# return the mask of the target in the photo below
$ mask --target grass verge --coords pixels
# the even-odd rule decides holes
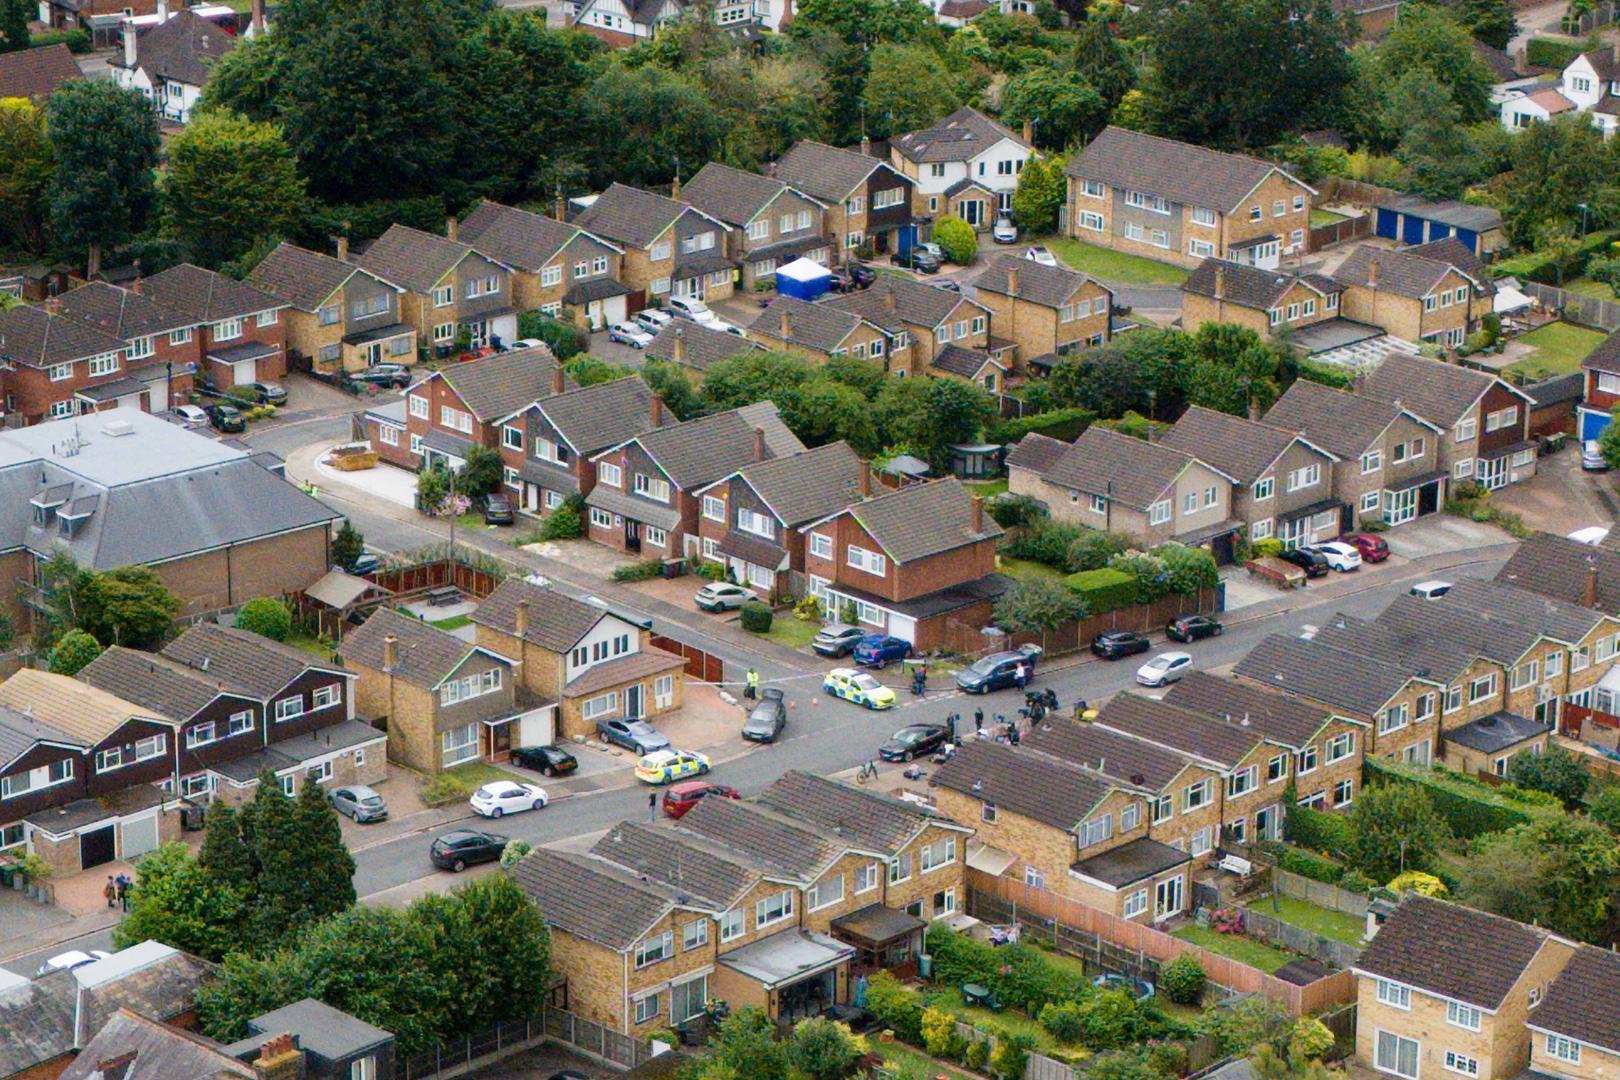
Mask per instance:
[[[1534,348],[1530,355],[1510,366],[1510,370],[1516,370],[1532,376],[1540,370],[1556,375],[1571,373],[1579,370],[1582,361],[1606,339],[1601,332],[1562,322],[1553,322],[1522,336],[1516,340]]]
[[[1065,263],[1075,270],[1092,275],[1109,283],[1146,286],[1157,285],[1179,285],[1187,279],[1189,272],[1181,267],[1114,250],[1071,238],[1052,236],[1042,241]]]
[[[1249,905],[1255,910],[1300,928],[1353,946],[1359,944],[1365,929],[1363,921],[1351,915],[1323,908],[1304,900],[1278,896],[1276,900],[1277,906],[1274,911],[1271,899],[1261,900]]]
[[[807,648],[814,637],[820,630],[822,625],[819,619],[801,620],[794,616],[790,610],[774,614],[770,630],[764,636],[772,642],[793,649]]]
[[[1174,931],[1173,936],[1197,945],[1217,954],[1236,960],[1269,974],[1273,973],[1295,958],[1291,954],[1241,935],[1219,933],[1209,928],[1190,924]]]

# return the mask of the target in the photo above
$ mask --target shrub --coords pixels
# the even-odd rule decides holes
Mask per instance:
[[[1417,870],[1410,870],[1397,875],[1388,882],[1387,889],[1396,893],[1415,892],[1424,896],[1439,898],[1447,897],[1449,891],[1444,882],[1436,876]]]
[[[1558,253],[1536,251],[1498,261],[1492,268],[1496,277],[1511,276],[1544,284],[1557,284],[1561,275]],[[1565,279],[1580,275],[1593,255],[1604,252],[1620,233],[1620,229],[1592,233],[1567,253],[1562,264],[1562,275]]]
[[[1099,530],[1088,530],[1069,544],[1066,552],[1068,565],[1067,569],[1077,572],[1106,568],[1112,558],[1128,548],[1128,540],[1124,537]]]
[[[809,1080],[840,1080],[854,1073],[857,1061],[866,1053],[866,1041],[853,1035],[847,1025],[816,1016],[802,1021],[794,1029],[786,1044],[786,1057],[792,1067]]]
[[[1025,1034],[1000,1034],[997,1039],[997,1043],[989,1064],[1002,1080],[1022,1080],[1027,1069],[1032,1040]]]
[[[647,580],[657,577],[662,573],[663,567],[662,561],[658,559],[648,559],[635,562],[624,566],[616,567],[611,574],[611,579],[616,582],[633,582]]]
[[[723,564],[707,560],[699,560],[693,572],[699,577],[707,581],[718,582],[726,580],[726,569]]]
[[[1566,808],[1573,810],[1584,802],[1592,777],[1573,753],[1555,746],[1540,754],[1518,754],[1511,761],[1508,772],[1509,782],[1522,788],[1548,793],[1561,800]]]
[[[765,634],[770,630],[773,619],[772,609],[762,601],[751,600],[744,603],[739,613],[740,623],[743,629],[756,634]]]
[[[1121,570],[1106,567],[1097,569],[1082,571],[1070,575],[1064,579],[1064,586],[1084,599],[1088,610],[1094,614],[1100,614],[1130,606],[1136,602],[1137,582],[1132,575]]]
[[[104,649],[94,636],[80,629],[72,629],[59,638],[48,655],[48,668],[52,673],[73,676],[98,657]]]
[[[1201,1001],[1207,978],[1200,962],[1195,954],[1188,952],[1177,957],[1160,970],[1159,985],[1173,1003],[1188,1005],[1196,1005]]]
[[[532,850],[532,846],[529,842],[519,839],[511,839],[504,845],[499,863],[502,869],[509,869],[517,863]]]
[[[1239,935],[1245,933],[1245,910],[1240,907],[1231,906],[1215,909],[1210,916],[1210,928],[1217,933]]]
[[[1365,764],[1369,783],[1408,783],[1418,785],[1426,791],[1432,804],[1459,840],[1473,839],[1485,833],[1501,831],[1529,821],[1538,814],[1562,811],[1562,803],[1553,795],[1505,785],[1493,788],[1480,781],[1445,769],[1410,766],[1390,761],[1369,759]],[[1292,821],[1295,812],[1292,807],[1287,820]]]
[[[961,266],[967,266],[973,262],[977,252],[977,236],[972,227],[959,217],[947,214],[941,217],[935,224],[933,230],[933,241],[939,245],[947,260]]]
[[[1345,869],[1337,884],[1341,889],[1363,895],[1370,894],[1377,886],[1377,882],[1358,868],[1351,867]]]
[[[1309,879],[1331,884],[1337,884],[1346,872],[1343,863],[1300,847],[1277,843],[1269,846],[1268,850],[1274,857],[1277,868]],[[1295,811],[1290,806],[1290,815]]]
[[[537,311],[520,312],[518,331],[520,338],[540,340],[549,346],[557,360],[564,363],[587,350],[589,346],[589,338],[580,328],[569,322],[544,315]]]
[[[1051,1002],[1041,1008],[1037,1018],[1039,1023],[1055,1038],[1064,1043],[1077,1043],[1082,1041],[1085,1029],[1083,1017],[1084,1006],[1074,1000],[1073,1001]]]
[[[1245,1055],[1259,1043],[1278,1039],[1291,1028],[1291,1018],[1281,1007],[1261,997],[1243,998],[1229,1008],[1218,1010],[1210,1024],[1210,1033],[1216,1037],[1223,1055]]]
[[[970,1042],[964,1055],[964,1062],[969,1069],[981,1072],[986,1068],[990,1054],[990,1044],[988,1040],[983,1038]]]
[[[1064,407],[1035,413],[991,425],[985,432],[986,441],[999,444],[1016,443],[1029,433],[1038,433],[1070,443],[1085,431],[1095,419],[1095,415],[1088,410],[1078,407]]]
[[[1206,549],[1170,542],[1156,549],[1154,554],[1163,561],[1168,577],[1168,584],[1171,592],[1181,595],[1196,595],[1200,589],[1214,589],[1218,583],[1218,571],[1212,554]]]
[[[1081,1009],[1082,1039],[1087,1047],[1094,1050],[1107,1050],[1120,1048],[1135,1042],[1143,1033],[1144,1019],[1133,998],[1125,990],[1111,990],[1093,994]]]
[[[1083,526],[1046,517],[1039,517],[1023,528],[1016,530],[1003,548],[1004,553],[1012,557],[1033,560],[1063,571],[1074,569],[1068,564],[1068,554],[1071,544],[1092,531]]]
[[[538,542],[558,540],[578,539],[584,532],[584,517],[582,511],[582,500],[577,496],[570,496],[566,501],[544,517],[535,533]]]
[[[1280,555],[1284,549],[1281,541],[1274,538],[1268,537],[1255,542],[1252,546],[1252,553],[1256,558]]]
[[[449,772],[441,772],[424,785],[419,796],[423,804],[430,808],[437,808],[468,799],[473,792],[475,786],[461,777]]]
[[[292,612],[284,602],[271,597],[259,597],[244,604],[237,613],[236,627],[278,642],[285,642],[291,634],[293,625]]]
[[[1285,837],[1292,843],[1323,853],[1339,856],[1350,850],[1354,839],[1346,816],[1295,805],[1289,807],[1284,822]]]
[[[1171,592],[1171,574],[1164,560],[1153,554],[1136,551],[1127,551],[1110,559],[1109,567],[1131,575],[1135,581],[1135,603],[1142,604],[1152,603]]]
[[[903,985],[889,972],[877,972],[869,980],[867,995],[867,1007],[881,1023],[903,1041],[914,1044],[920,1043],[922,1038],[921,1026],[924,1009],[918,994]]]
[[[1537,36],[1533,36],[1526,44],[1526,64],[1533,67],[1561,70],[1569,65],[1582,52],[1582,43],[1577,41],[1569,41]]]
[[[33,48],[39,48],[58,43],[65,44],[72,54],[83,54],[92,51],[93,43],[91,34],[86,30],[76,28],[32,34],[29,41]]]
[[[934,1008],[926,1008],[922,1013],[920,1022],[923,1045],[930,1055],[948,1060],[958,1060],[966,1050],[966,1041],[957,1030],[955,1016],[943,1010]]]
[[[795,614],[806,621],[820,619],[823,613],[823,606],[821,600],[813,595],[805,595],[795,606]]]
[[[1037,500],[1029,496],[1003,493],[986,501],[986,509],[996,523],[1008,529],[1027,527],[1045,516],[1046,512]]]
[[[1327,1056],[1333,1049],[1336,1041],[1332,1032],[1319,1020],[1313,1017],[1302,1017],[1294,1023],[1288,1039],[1288,1056],[1291,1061],[1298,1064],[1308,1060],[1319,1060]]]

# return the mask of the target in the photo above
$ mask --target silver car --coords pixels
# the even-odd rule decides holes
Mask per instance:
[[[389,814],[385,801],[375,790],[365,785],[352,785],[335,789],[329,793],[329,801],[335,811],[360,823],[368,823],[386,820]]]
[[[993,241],[998,244],[1009,244],[1016,243],[1019,235],[1017,227],[1009,216],[1003,215],[996,218],[992,231]]]
[[[751,591],[738,585],[722,582],[711,582],[698,591],[694,598],[696,606],[701,609],[713,612],[739,609],[749,600],[754,598]]]

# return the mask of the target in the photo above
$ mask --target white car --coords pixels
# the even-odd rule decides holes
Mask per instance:
[[[1024,256],[1026,260],[1035,262],[1043,266],[1058,267],[1057,259],[1045,245],[1034,245],[1027,250]]]
[[[88,952],[73,950],[50,958],[37,969],[36,976],[44,976],[54,971],[74,968],[108,958],[111,954],[102,950],[92,950]]]
[[[1576,530],[1568,534],[1567,538],[1583,545],[1596,546],[1601,543],[1610,531],[1609,527],[1599,526],[1593,526]]]
[[[717,315],[701,300],[677,297],[668,300],[669,311],[676,316],[689,319],[700,324],[712,325],[720,321]]]
[[[516,351],[524,349],[539,347],[545,343],[538,339],[518,339],[509,344],[506,351]]]
[[[1159,655],[1140,667],[1136,673],[1136,681],[1143,685],[1153,687],[1162,686],[1179,680],[1192,666],[1192,656],[1184,652],[1167,652]]]
[[[207,414],[200,406],[186,404],[174,407],[174,414],[188,427],[206,427],[210,421]]]
[[[667,312],[652,308],[648,308],[634,314],[633,320],[655,336],[659,331],[672,322],[672,316]]]
[[[483,817],[498,818],[505,814],[543,808],[548,800],[547,792],[536,784],[508,781],[494,781],[479,788],[469,799],[471,808]]]
[[[1010,217],[1003,215],[995,220],[992,231],[993,241],[998,244],[1009,244],[1016,243],[1018,236],[1018,230],[1016,225]]]
[[[1434,600],[1444,596],[1453,587],[1452,583],[1438,580],[1431,580],[1416,584],[1410,588],[1410,595],[1427,600]]]
[[[1331,569],[1341,572],[1349,572],[1357,570],[1362,566],[1362,560],[1359,551],[1351,545],[1336,541],[1314,544],[1311,549],[1324,557]]]
[[[642,327],[635,323],[626,321],[614,324],[609,327],[608,334],[610,341],[624,344],[636,349],[644,349],[653,342],[654,337]]]
[[[740,609],[744,603],[754,598],[754,594],[747,588],[726,582],[710,582],[701,588],[695,596],[694,601],[698,608],[712,612]]]

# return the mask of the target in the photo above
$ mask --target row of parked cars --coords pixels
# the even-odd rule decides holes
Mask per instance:
[[[1389,558],[1389,549],[1385,539],[1370,533],[1353,533],[1338,540],[1302,546],[1283,552],[1277,557],[1302,569],[1308,578],[1324,577],[1330,570],[1343,573],[1357,571],[1364,563],[1379,563]]]

